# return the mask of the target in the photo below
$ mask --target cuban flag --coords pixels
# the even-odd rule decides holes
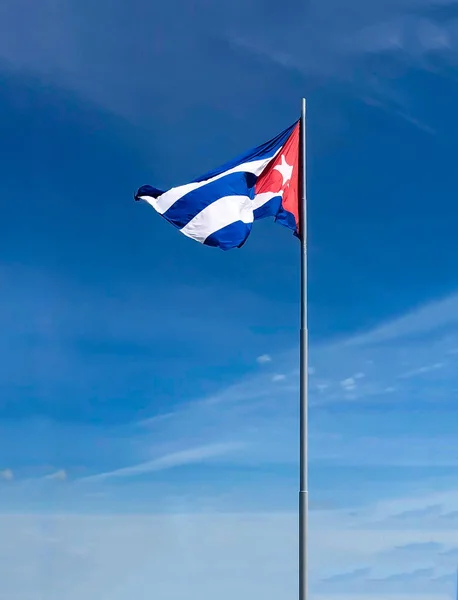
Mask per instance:
[[[147,185],[140,187],[134,199],[147,201],[163,217],[188,237],[208,246],[215,246],[225,250],[240,247],[245,243],[251,231],[253,222],[261,218],[272,217],[278,222],[294,231],[298,236],[299,226],[299,136],[300,122],[298,121],[271,140],[253,149],[232,161],[196,179],[190,183],[162,191]]]

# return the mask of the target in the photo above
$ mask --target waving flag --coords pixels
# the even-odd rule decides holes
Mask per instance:
[[[201,243],[226,250],[242,246],[250,234],[253,222],[264,217],[274,217],[276,221],[298,233],[299,221],[298,183],[299,179],[299,136],[300,122],[297,122],[271,140],[216,169],[187,184],[162,191],[148,185],[142,186],[135,195],[135,200],[145,200],[161,215],[185,235]]]

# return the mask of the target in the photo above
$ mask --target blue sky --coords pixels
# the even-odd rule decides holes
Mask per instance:
[[[269,222],[257,222],[244,249],[225,253],[196,244],[175,231],[146,205],[133,203],[133,191],[146,182],[161,188],[185,182],[274,136],[298,117],[302,95],[309,100],[309,231],[311,586],[313,600],[446,600],[454,597],[458,556],[458,459],[455,400],[458,387],[458,321],[456,137],[457,129],[458,5],[453,0],[386,0],[379,2],[322,0],[273,2],[269,0],[171,1],[161,4],[143,1],[3,0],[0,7],[0,205],[0,400],[0,595],[12,600],[165,598],[288,599],[296,598],[296,554],[299,248],[290,232]]]

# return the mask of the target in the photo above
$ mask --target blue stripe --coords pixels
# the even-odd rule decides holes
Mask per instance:
[[[223,197],[231,195],[236,195],[254,197],[254,188],[257,178],[255,175],[245,172],[233,173],[209,183],[185,195],[173,204],[163,215],[168,221],[180,229],[186,225],[198,214],[205,208],[214,202]]]
[[[250,233],[252,228],[252,224],[243,223],[242,221],[237,221],[225,227],[214,233],[205,240],[204,244],[209,246],[218,247],[224,250],[229,250],[235,248],[240,248],[244,244]]]
[[[160,190],[149,185],[143,185],[143,186],[139,188],[134,197],[135,200],[137,201],[141,199],[141,197],[146,196],[154,198],[157,198],[163,194],[165,192],[162,190]]]
[[[254,221],[268,217],[274,217],[276,222],[294,231],[297,231],[297,224],[294,215],[290,212],[284,209],[282,202],[282,196],[278,196],[273,198],[268,202],[254,211]]]
[[[290,212],[284,209],[283,205],[281,205],[279,210],[276,216],[275,221],[291,230],[299,237],[297,232],[298,226],[295,216]]]
[[[282,198],[281,195],[278,195],[265,204],[254,211],[254,219],[257,220],[262,219],[268,217],[274,217],[276,216],[281,205]]]
[[[285,144],[297,123],[296,122],[272,139],[265,143],[240,155],[234,159],[215,169],[195,179],[194,182],[198,182],[203,181],[220,174],[240,164],[271,157]]]
[[[252,223],[249,224],[238,221],[229,225],[214,233],[205,240],[204,244],[209,246],[218,247],[224,250],[229,250],[235,248],[239,248],[244,245],[252,229]],[[274,217],[275,221],[296,232],[297,226],[294,215],[283,208],[281,195],[273,198],[268,202],[254,211],[254,217],[255,221],[267,217]]]

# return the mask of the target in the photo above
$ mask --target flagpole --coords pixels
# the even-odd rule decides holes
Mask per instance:
[[[307,312],[307,215],[306,192],[306,101],[303,97],[301,111],[300,144],[300,213],[299,217],[300,223],[301,259],[301,282],[300,301],[301,305],[300,316],[300,439],[300,480],[299,503],[299,600],[308,600],[308,554],[307,550],[308,540],[308,335]]]

